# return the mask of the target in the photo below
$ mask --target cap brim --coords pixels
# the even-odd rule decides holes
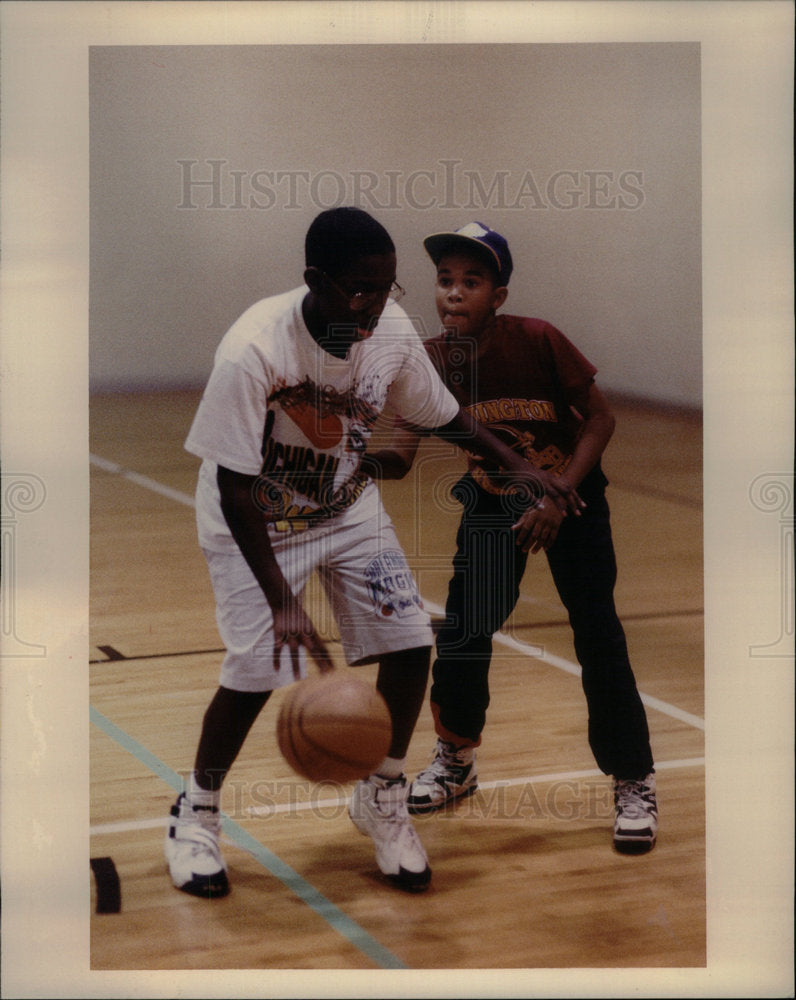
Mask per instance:
[[[501,262],[498,256],[492,248],[477,239],[455,233],[434,233],[423,240],[424,247],[434,263],[437,264],[441,258],[446,252],[460,250],[471,250],[475,249],[482,255],[486,255],[493,259],[500,275],[502,269]]]

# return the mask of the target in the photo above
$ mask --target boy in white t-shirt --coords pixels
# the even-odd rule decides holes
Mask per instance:
[[[205,714],[192,775],[173,808],[166,838],[166,854],[175,887],[210,899],[229,892],[226,864],[219,849],[221,785],[271,691],[305,675],[307,652],[323,672],[333,666],[328,650],[302,606],[300,596],[313,570],[318,572],[336,618],[346,661],[353,665],[378,661],[377,687],[387,702],[393,725],[392,745],[375,774],[356,784],[349,808],[354,825],[374,840],[380,871],[406,891],[421,891],[429,885],[431,870],[406,808],[405,754],[424,698],[432,640],[430,625],[396,534],[369,473],[378,475],[365,451],[374,424],[387,403],[406,421],[494,460],[524,484],[532,501],[547,492],[559,506],[576,511],[577,494],[564,495],[463,411],[437,375],[412,324],[397,304],[395,247],[384,227],[361,209],[341,208],[322,212],[306,233],[304,287],[257,302],[240,317],[219,344],[211,376],[184,446],[202,459],[197,490],[197,528],[214,587],[219,630],[226,649],[217,691]]]

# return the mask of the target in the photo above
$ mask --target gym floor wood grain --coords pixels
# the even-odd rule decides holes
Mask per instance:
[[[432,888],[420,896],[405,895],[384,882],[376,869],[371,841],[354,830],[345,810],[350,786],[312,785],[294,776],[277,751],[275,722],[281,696],[278,691],[260,716],[224,788],[224,846],[233,890],[227,898],[209,903],[173,889],[161,848],[169,806],[191,765],[202,716],[215,687],[222,653],[207,572],[196,541],[192,500],[198,463],[182,446],[200,394],[188,391],[96,396],[91,400],[91,858],[111,857],[120,880],[121,911],[90,916],[92,970],[265,969],[303,970],[444,969],[698,968],[706,965],[703,599],[701,421],[693,414],[614,401],[618,428],[605,456],[619,570],[617,596],[639,688],[645,698],[657,768],[661,827],[656,850],[639,858],[619,855],[611,847],[612,808],[610,781],[597,770],[587,744],[585,708],[568,625],[542,556],[531,557],[518,607],[496,647],[487,730],[478,756],[480,788],[473,797],[439,814],[415,818],[434,871]],[[434,440],[423,447],[411,476],[382,490],[430,611],[438,618],[444,603],[457,514],[445,491],[462,459],[453,449]],[[435,740],[428,708],[424,708],[409,751],[409,777],[427,763]],[[314,580],[307,589],[307,606],[341,663],[333,620]],[[96,910],[97,888],[92,879],[92,911]]]

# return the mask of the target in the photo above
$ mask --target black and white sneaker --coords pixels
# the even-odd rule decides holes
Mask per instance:
[[[421,892],[428,888],[431,878],[431,872],[425,851],[408,815],[406,803],[407,785],[405,776],[389,780],[372,774],[368,779],[360,781],[355,785],[349,806],[349,817],[360,832],[371,837],[376,847],[376,859],[379,869],[400,888],[410,892]]]
[[[472,747],[458,748],[450,743],[438,738],[433,761],[429,767],[420,772],[411,784],[407,803],[409,812],[413,814],[421,814],[434,811],[459,798],[468,796],[474,793],[478,788],[475,760],[475,751]]]
[[[214,807],[192,807],[182,792],[171,810],[171,820],[168,826],[165,841],[165,853],[173,883],[177,888],[190,894],[207,898],[215,898],[227,895],[229,888],[226,864],[220,852],[219,840],[221,828],[221,817],[218,809]]]
[[[643,853],[649,851],[655,846],[658,827],[658,811],[656,795],[656,781],[654,772],[639,780],[614,780],[615,819],[613,840],[615,848],[622,853]]]

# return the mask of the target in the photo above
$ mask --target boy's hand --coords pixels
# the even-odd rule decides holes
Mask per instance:
[[[545,498],[538,505],[526,510],[511,528],[516,534],[516,543],[526,552],[535,554],[542,550],[547,551],[556,540],[560,526],[566,514],[555,505]]]
[[[334,664],[325,644],[316,631],[312,621],[297,601],[291,601],[274,611],[274,669],[280,670],[282,651],[286,646],[289,650],[294,677],[299,678],[299,647],[303,645],[314,660],[322,673],[333,670]]]
[[[545,494],[565,516],[568,511],[579,517],[582,510],[586,505],[570,482],[563,478],[540,470],[536,470],[537,477],[544,490]]]

